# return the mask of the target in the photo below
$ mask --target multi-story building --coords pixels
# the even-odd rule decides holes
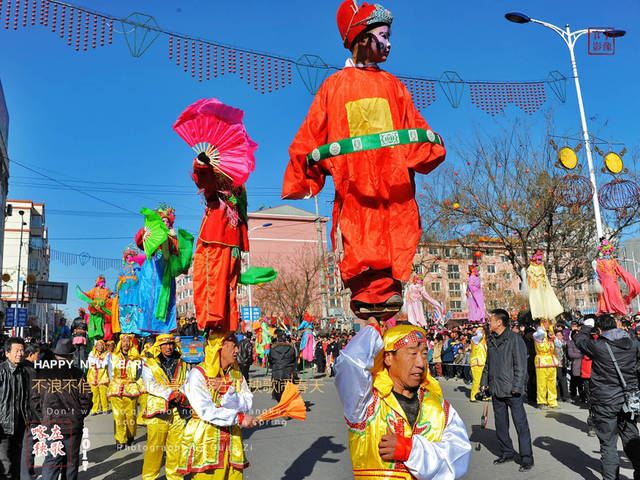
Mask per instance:
[[[428,242],[419,245],[414,260],[414,269],[419,275],[423,275],[425,288],[430,295],[441,303],[446,311],[451,312],[452,319],[465,320],[468,312],[465,299],[466,295],[469,265],[473,263],[478,264],[487,309],[504,308],[512,312],[521,309],[528,301],[521,293],[521,277],[514,270],[503,245],[496,241],[485,241],[479,249],[464,248],[455,242]],[[555,292],[566,309],[577,309],[587,312],[597,308],[597,295],[593,290],[591,281]],[[562,272],[551,272],[550,276],[552,285]],[[480,252],[480,257],[474,257],[476,252]]]
[[[8,110],[5,101],[4,94],[1,82],[0,83],[0,212],[6,212],[6,198],[8,190],[9,167],[8,150],[8,133],[9,119]],[[4,222],[0,222],[0,272],[2,269],[4,238]]]
[[[193,300],[194,299],[193,292],[193,266],[189,270],[188,274],[179,275],[176,279],[176,311],[178,316],[184,316],[188,318],[195,317],[195,310]]]
[[[54,320],[53,311],[50,305],[36,302],[30,295],[31,291],[29,287],[39,281],[45,281],[49,280],[50,255],[48,241],[48,233],[45,222],[45,203],[35,203],[30,200],[6,200],[12,211],[12,215],[5,217],[5,233],[3,245],[4,255],[2,269],[3,286],[2,291],[2,299],[8,307],[15,307],[16,299],[20,306],[28,308],[29,325],[41,328],[46,325],[52,330]],[[18,262],[20,267],[18,272]]]

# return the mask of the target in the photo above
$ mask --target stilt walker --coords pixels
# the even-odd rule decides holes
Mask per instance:
[[[289,149],[290,160],[285,173],[282,194],[282,199],[304,199],[318,194],[322,190],[327,174],[332,176],[336,191],[333,213],[332,237],[345,287],[351,290],[351,308],[361,319],[373,314],[391,317],[402,307],[402,282],[409,281],[414,255],[421,235],[420,216],[415,197],[415,173],[428,174],[444,160],[445,152],[441,138],[433,131],[415,108],[409,91],[398,79],[378,66],[387,59],[391,45],[389,40],[392,14],[379,4],[358,4],[353,0],[342,2],[337,14],[337,22],[343,44],[351,53],[343,69],[328,77],[318,90],[308,113]]]
[[[616,315],[628,315],[630,311],[629,307],[632,301],[640,292],[640,284],[635,277],[619,265],[615,258],[613,258],[614,246],[612,242],[603,237],[599,250],[599,254],[594,267],[602,290],[599,295],[598,302],[598,309],[597,314],[609,313]],[[623,297],[618,284],[618,277],[620,277],[626,285],[629,293]]]

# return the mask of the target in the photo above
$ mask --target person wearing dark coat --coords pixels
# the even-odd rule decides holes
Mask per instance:
[[[323,346],[322,341],[318,341],[316,344],[314,354],[314,361],[316,365],[317,373],[325,374],[326,364],[326,359]]]
[[[80,452],[85,417],[89,414],[92,406],[92,393],[81,369],[71,365],[75,349],[70,339],[61,337],[53,351],[56,363],[37,370],[33,388],[33,402],[41,413],[41,427],[48,429],[42,434],[50,437],[46,442],[47,452],[43,465],[42,474],[43,480],[54,480],[62,473],[62,480],[76,480],[78,476]],[[36,436],[32,447],[38,449],[38,436]],[[59,382],[61,388],[53,388]]]
[[[27,413],[26,430],[37,426],[39,420],[40,414],[35,408],[32,400],[33,380],[36,375],[35,362],[38,361],[40,350],[39,344],[33,343],[26,343],[24,351],[24,357],[19,366],[23,369],[23,373],[25,377],[25,384],[27,388],[27,403],[29,407]],[[32,450],[29,449],[28,435],[25,435],[23,441],[21,463],[21,480],[33,480],[37,477],[35,469],[34,456]]]
[[[86,364],[87,358],[87,337],[88,327],[85,318],[85,311],[81,307],[78,311],[79,315],[73,320],[71,328],[71,334],[74,347],[75,345],[74,360],[77,367],[82,368]]]
[[[634,479],[640,479],[640,437],[637,425],[637,418],[633,418],[630,412],[624,412],[625,393],[615,367],[612,354],[627,385],[627,391],[638,390],[638,382],[636,365],[640,358],[640,345],[630,337],[629,333],[617,327],[616,321],[609,313],[597,316],[593,329],[587,322],[575,336],[575,343],[582,353],[592,359],[590,386],[591,413],[597,436],[600,443],[601,460],[604,480],[613,480],[619,477],[619,457],[617,449],[617,440],[620,436],[623,449],[634,468]],[[600,333],[596,338],[592,337],[592,330]]]
[[[584,399],[583,387],[581,374],[582,368],[583,355],[575,344],[575,337],[579,330],[572,330],[570,334],[570,339],[567,345],[567,352],[570,363],[570,371],[571,377],[569,389],[570,391],[570,396],[575,399],[576,398]]]
[[[279,402],[286,383],[292,381],[296,373],[297,363],[297,357],[295,348],[291,343],[287,342],[285,332],[281,330],[276,330],[277,342],[271,345],[269,356],[269,363],[272,370],[272,398]]]
[[[490,312],[489,319],[489,327],[491,332],[487,340],[487,358],[481,381],[481,392],[477,395],[484,395],[488,392],[492,397],[493,410],[500,455],[493,464],[500,464],[514,460],[516,454],[510,437],[508,412],[510,408],[518,439],[521,465],[520,472],[529,471],[533,466],[533,459],[531,437],[523,401],[527,371],[527,353],[526,346],[521,336],[509,328],[510,319],[508,313],[502,309],[495,309]]]
[[[250,368],[253,362],[253,344],[251,340],[252,332],[246,332],[244,337],[238,344],[238,353],[236,361],[237,361],[240,371],[247,382],[249,382],[249,374]]]
[[[26,378],[23,369],[19,365],[23,358],[24,352],[24,342],[21,338],[11,337],[6,340],[4,347],[6,358],[0,365],[0,480],[20,480],[21,463],[20,461],[25,424],[28,418],[28,396]]]

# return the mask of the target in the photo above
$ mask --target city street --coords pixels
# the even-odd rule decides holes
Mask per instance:
[[[309,408],[306,421],[274,422],[255,430],[244,432],[245,451],[251,465],[243,477],[247,480],[347,479],[352,478],[347,442],[347,433],[339,400],[331,378],[314,378],[309,374],[300,388]],[[470,404],[467,398],[469,389],[461,380],[442,381],[443,390],[447,399],[461,415],[467,426],[473,447],[469,472],[464,478],[477,480],[514,477],[548,480],[582,478],[590,480],[599,479],[599,447],[597,438],[587,436],[586,411],[572,404],[561,404],[558,409],[543,411],[526,407],[533,440],[535,467],[530,473],[519,473],[517,464],[511,462],[497,467],[492,463],[497,453],[492,410],[487,430],[481,429],[480,422],[485,403]],[[135,444],[127,451],[115,452],[111,415],[90,416],[86,424],[89,429],[91,445],[88,454],[88,469],[80,474],[80,479],[121,480],[139,478],[142,467],[146,430],[139,427]],[[264,370],[252,368],[253,386],[261,386],[254,396],[254,407],[257,414],[273,405],[269,393],[260,391],[265,380]],[[632,479],[629,461],[624,457],[622,461],[621,479]],[[512,439],[517,439],[512,428]]]

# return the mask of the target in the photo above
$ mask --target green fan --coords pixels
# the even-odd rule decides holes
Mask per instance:
[[[261,284],[269,282],[277,278],[277,272],[273,268],[269,267],[252,267],[254,266],[248,268],[245,272],[241,274],[238,283],[246,285],[250,285]]]
[[[168,239],[169,229],[165,224],[158,212],[152,210],[144,207],[139,212],[145,216],[145,221],[143,239],[143,245],[146,256],[148,258]]]

